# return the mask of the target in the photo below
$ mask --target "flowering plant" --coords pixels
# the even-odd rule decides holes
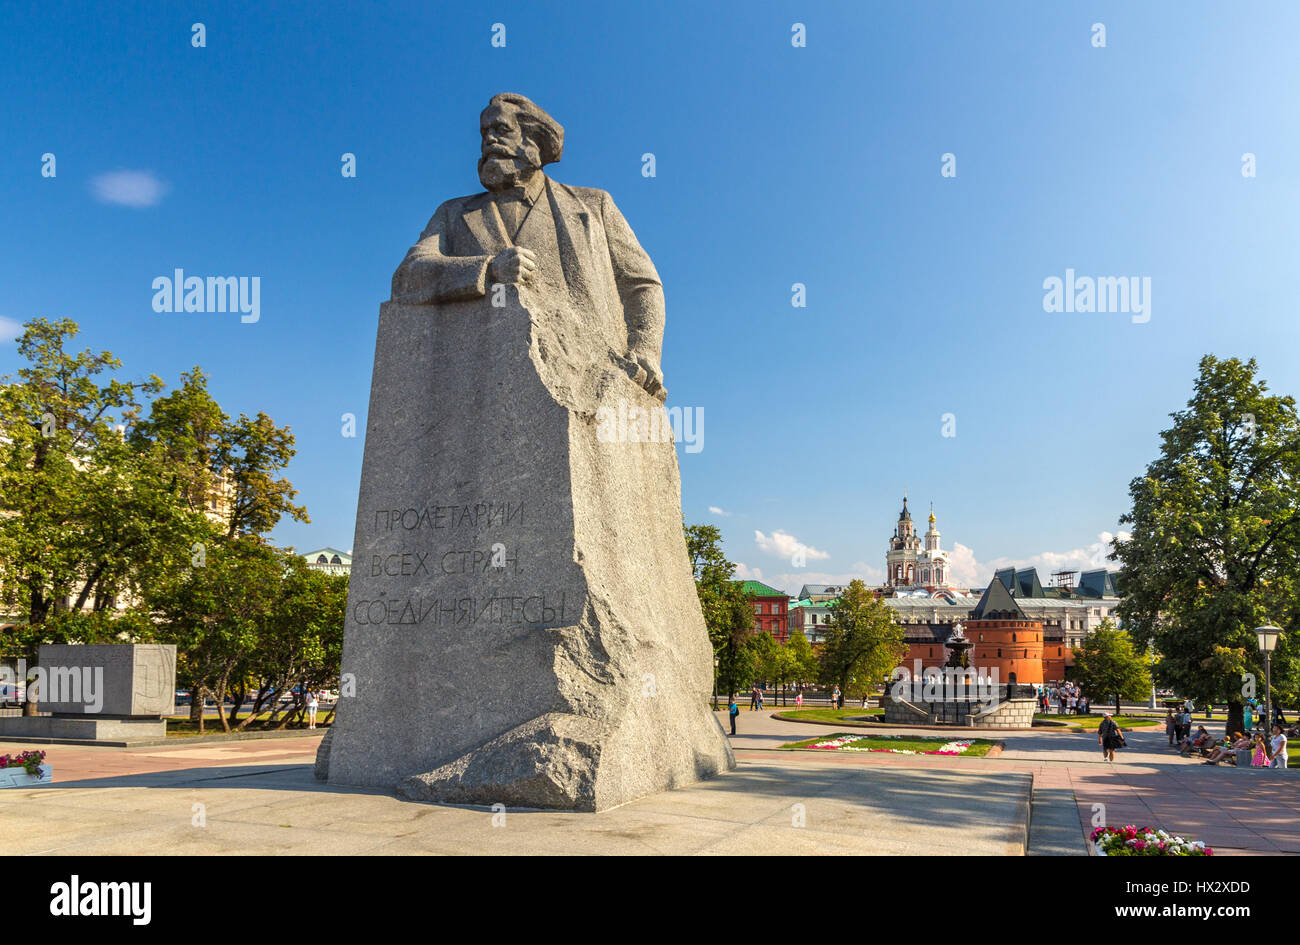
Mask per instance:
[[[1099,854],[1105,856],[1212,856],[1214,851],[1202,842],[1192,842],[1164,831],[1127,825],[1119,828],[1096,828],[1090,836]]]
[[[29,750],[16,755],[0,755],[0,769],[15,767],[23,767],[27,774],[40,778],[44,776],[39,768],[45,759],[45,751]]]

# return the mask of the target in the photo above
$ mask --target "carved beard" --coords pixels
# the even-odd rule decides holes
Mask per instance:
[[[522,152],[510,157],[491,155],[481,157],[478,163],[478,169],[480,181],[487,191],[496,192],[517,186],[542,168],[541,154],[535,145],[526,140]]]
[[[492,156],[480,159],[478,168],[480,181],[487,191],[498,192],[518,185],[520,180],[531,175],[537,169],[527,162],[519,158],[507,158]]]

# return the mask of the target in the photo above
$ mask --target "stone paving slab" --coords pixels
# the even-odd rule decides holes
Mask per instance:
[[[97,770],[107,766],[101,749],[85,749],[97,756],[80,780],[65,762],[62,772],[73,776],[47,788],[0,792],[0,820],[6,824],[7,852],[15,854],[310,854],[757,854],[1020,855],[1027,843],[1030,776],[1013,772],[964,773],[938,770],[870,770],[838,760],[767,756],[713,780],[644,798],[599,815],[506,810],[503,826],[494,826],[492,810],[417,804],[383,792],[340,788],[315,781],[309,763],[228,765],[193,751],[130,753],[137,772]],[[202,806],[202,826],[195,826],[196,803]]]

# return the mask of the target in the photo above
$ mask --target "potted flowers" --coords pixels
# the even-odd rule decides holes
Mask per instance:
[[[1088,838],[1100,856],[1212,856],[1214,851],[1202,842],[1191,842],[1163,831],[1127,825],[1119,828],[1096,828]]]
[[[50,765],[44,763],[45,751],[31,750],[14,755],[0,755],[0,788],[23,787],[35,787],[49,784],[52,780],[52,770]]]

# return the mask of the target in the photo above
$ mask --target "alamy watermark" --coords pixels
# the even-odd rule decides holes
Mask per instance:
[[[240,312],[242,323],[257,323],[260,319],[260,277],[235,276],[213,277],[185,276],[182,269],[176,269],[172,276],[160,276],[153,280],[152,287],[155,292],[152,303],[154,312],[165,313],[178,312],[211,313]]]
[[[74,666],[34,667],[29,675],[25,659],[18,659],[16,671],[6,664],[0,665],[0,687],[17,691],[23,684],[34,687],[38,698],[44,703],[82,703],[87,713],[97,713],[102,710],[104,693],[103,666]]]
[[[597,440],[603,443],[632,443],[683,442],[687,453],[697,453],[703,450],[703,432],[704,420],[702,407],[659,406],[648,408],[631,405],[621,397],[616,406],[603,405],[596,410]]]
[[[911,671],[905,666],[896,666],[891,675],[890,695],[894,700],[931,702],[948,701],[973,701],[981,703],[986,710],[1000,703],[999,674],[998,667],[936,667],[924,668],[920,659],[914,659]]]
[[[1136,324],[1149,322],[1151,315],[1151,277],[1076,276],[1074,269],[1067,267],[1064,280],[1053,275],[1043,280],[1042,286],[1045,291],[1042,304],[1045,313],[1124,313],[1132,315],[1131,321]]]

